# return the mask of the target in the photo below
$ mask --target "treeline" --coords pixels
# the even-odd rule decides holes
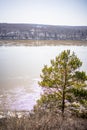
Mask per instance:
[[[87,26],[56,26],[48,25],[32,24],[12,24],[0,23],[0,40],[27,40],[25,39],[30,40],[87,40]]]

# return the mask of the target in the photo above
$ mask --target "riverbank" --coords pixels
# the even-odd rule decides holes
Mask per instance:
[[[59,113],[56,111],[51,111],[49,112],[45,110],[40,110],[38,111],[37,111],[29,113],[24,113],[24,115],[19,117],[16,113],[15,113],[14,117],[10,116],[9,116],[5,118],[0,119],[0,130],[87,130],[87,119],[79,118],[75,116],[69,116],[68,112],[64,118],[63,118],[60,113]]]
[[[0,40],[0,46],[14,46],[12,45],[17,46],[52,46],[67,45],[72,45],[75,46],[73,45],[78,46],[87,46],[87,41],[83,41],[69,40]]]

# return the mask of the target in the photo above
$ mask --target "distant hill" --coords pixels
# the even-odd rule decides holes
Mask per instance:
[[[27,40],[25,39],[30,40],[83,40],[87,41],[87,26],[57,26],[49,25],[33,24],[14,24],[0,23],[0,40]]]

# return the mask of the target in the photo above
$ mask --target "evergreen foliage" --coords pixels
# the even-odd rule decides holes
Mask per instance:
[[[41,79],[41,81],[39,83],[40,86],[47,88],[47,94],[43,95],[39,102],[40,104],[41,100],[43,103],[46,102],[48,103],[48,101],[54,100],[54,99],[61,103],[61,107],[62,115],[64,115],[65,108],[66,104],[66,101],[70,103],[74,102],[78,102],[83,103],[83,100],[87,101],[87,90],[85,89],[86,85],[86,83],[87,77],[85,72],[84,71],[80,71],[80,67],[82,66],[82,62],[80,60],[75,54],[74,52],[72,53],[70,53],[70,50],[65,50],[58,55],[54,60],[51,60],[51,65],[49,66],[45,65],[43,69],[42,70],[42,74],[40,75]],[[50,93],[50,90],[55,90],[54,92],[52,91]]]

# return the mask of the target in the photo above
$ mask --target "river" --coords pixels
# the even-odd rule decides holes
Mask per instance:
[[[42,92],[42,91],[41,87],[38,86],[38,82],[40,79],[40,75],[42,67],[43,69],[44,64],[50,64],[50,60],[54,58],[62,51],[68,49],[75,52],[78,57],[80,58],[83,63],[81,70],[83,70],[87,72],[87,46],[36,46],[38,47],[32,46],[33,47],[25,46],[1,46],[0,49],[0,109],[15,110],[19,111],[20,110],[31,110]]]

